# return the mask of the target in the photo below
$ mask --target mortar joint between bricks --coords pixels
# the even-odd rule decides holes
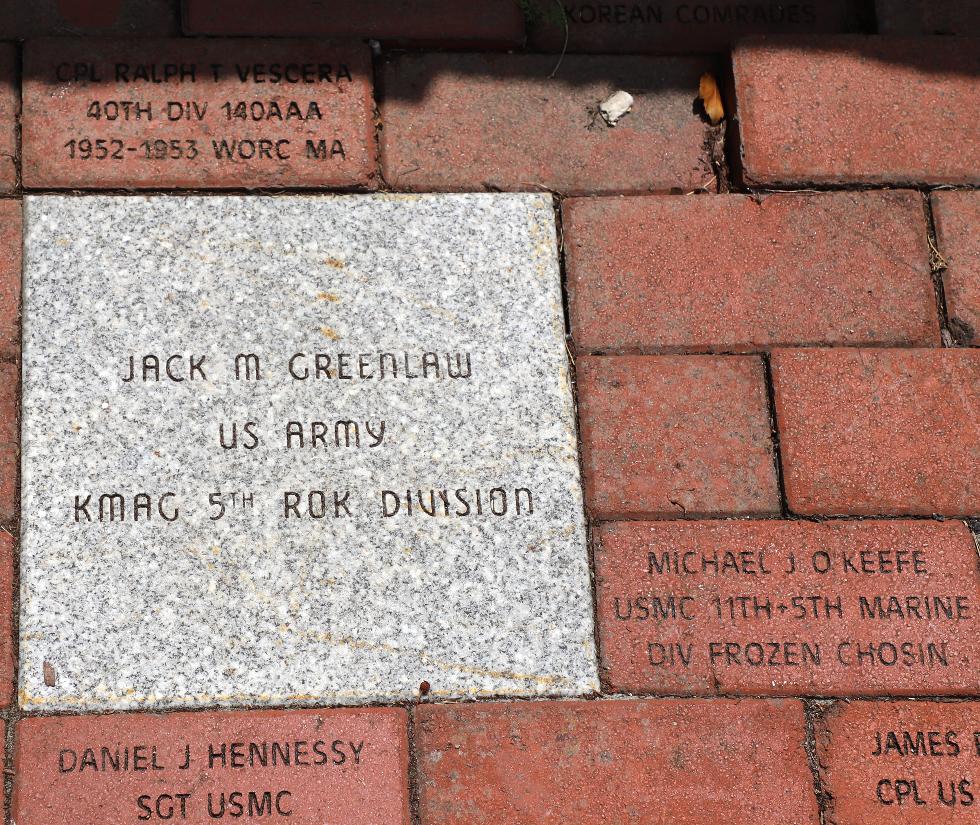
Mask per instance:
[[[583,448],[578,409],[575,348],[571,323],[570,300],[568,292],[567,265],[565,250],[565,234],[563,222],[563,204],[567,197],[562,192],[552,192],[552,196],[555,219],[557,251],[568,367],[568,376],[573,412],[580,484],[584,482]],[[600,695],[606,692],[608,686],[601,663],[597,582],[595,567],[595,551],[597,539],[596,522],[589,513],[583,490],[583,505],[585,509],[586,550],[592,605],[594,655]]]
[[[421,787],[421,771],[419,765],[419,756],[416,744],[416,707],[422,702],[421,695],[418,701],[407,706],[407,754],[408,764],[407,769],[409,816],[411,825],[422,825],[422,821],[420,805]]]
[[[810,770],[812,775],[813,789],[818,806],[818,814],[821,825],[833,825],[833,821],[830,817],[830,804],[832,800],[832,796],[824,786],[817,742],[817,728],[822,722],[823,716],[835,706],[835,700],[815,699],[803,699],[804,713],[804,748]]]
[[[774,468],[780,502],[780,518],[786,519],[790,513],[788,498],[786,492],[783,462],[778,424],[774,382],[770,352],[763,352],[761,356],[769,416],[770,434],[772,443]]]
[[[389,52],[379,44],[375,47],[375,41],[371,43],[372,99],[373,103],[372,118],[372,123],[374,130],[375,169],[378,185],[377,192],[391,192],[395,190],[385,178],[382,157],[382,132],[384,128],[381,103],[384,95],[383,82],[383,66]]]
[[[947,267],[947,262],[939,250],[935,222],[930,193],[926,191],[922,193],[924,217],[925,217],[929,263],[935,298],[940,329],[941,343],[944,348],[955,346],[955,338],[949,322],[948,310],[945,297],[944,277]]]

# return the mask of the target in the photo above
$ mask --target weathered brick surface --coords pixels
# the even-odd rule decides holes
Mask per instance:
[[[18,516],[19,429],[18,419],[20,370],[18,363],[1,363],[0,368],[0,525],[8,525],[14,523]]]
[[[609,53],[704,53],[726,51],[737,38],[756,33],[830,33],[862,30],[867,21],[862,20],[860,4],[849,0],[822,0],[816,2],[760,3],[728,2],[694,3],[677,0],[655,3],[629,2],[563,2],[564,13],[553,0],[531,0],[527,3],[528,37],[534,47],[561,52],[565,45],[567,27],[567,47],[570,51]]]
[[[14,656],[13,643],[14,567],[14,557],[15,539],[8,531],[0,531],[0,707],[8,707],[13,699],[13,686],[16,679],[16,664]]]
[[[790,510],[801,514],[926,515],[970,516],[980,513],[980,483],[975,469],[980,465],[980,351],[965,349],[904,350],[900,349],[860,350],[779,350],[771,357],[785,486]]]
[[[694,197],[652,196],[569,199],[563,206],[564,240],[573,335],[578,351],[622,352],[758,350],[785,344],[939,344],[939,326],[929,264],[922,196],[909,192],[843,192],[810,195],[778,194],[759,199],[738,195]]]
[[[4,743],[6,743],[7,724],[5,720],[0,720],[0,733],[4,738]],[[3,786],[0,790],[0,805],[6,806],[6,790]],[[6,747],[2,750],[6,753]]]
[[[17,50],[13,43],[0,43],[0,193],[12,191],[17,184],[17,169],[16,165],[17,151],[16,123],[20,107],[20,97],[17,84]]]
[[[973,535],[962,522],[881,521],[815,523],[768,521],[694,521],[605,523],[597,528],[595,557],[601,658],[605,680],[613,691],[680,694],[853,695],[977,694],[980,690],[980,588]]]
[[[980,4],[958,0],[876,0],[878,32],[889,35],[906,35],[935,34],[980,37]]]
[[[933,194],[931,198],[939,251],[947,265],[944,275],[944,289],[950,323],[957,338],[964,343],[980,344],[980,191],[946,191]]]
[[[21,284],[22,234],[22,223],[21,204],[19,200],[5,199],[0,201],[0,359],[12,359],[20,356],[20,323],[19,319]]]
[[[368,187],[374,183],[375,147],[370,56],[366,45],[284,40],[46,40],[26,44],[22,145],[25,187],[240,187],[311,186]],[[129,108],[107,104],[129,100]]]
[[[293,711],[255,711],[157,715],[138,714],[24,719],[17,724],[15,755],[16,778],[12,809],[15,821],[37,825],[60,825],[65,822],[104,823],[172,819],[176,821],[268,821],[320,825],[325,821],[363,823],[367,825],[408,825],[406,713],[400,708]],[[110,759],[127,768],[114,769]]]
[[[566,193],[660,191],[676,187],[692,189],[713,180],[703,145],[706,126],[691,107],[700,75],[708,66],[700,59],[565,56],[553,78],[554,55],[406,54],[389,58],[383,69],[381,150],[385,179],[395,188],[415,190],[556,190]],[[633,110],[611,129],[594,113],[599,103],[619,88],[628,89],[635,99]]]
[[[517,0],[482,0],[476,3],[461,3],[451,0],[365,0],[344,4],[325,4],[319,0],[286,0],[273,4],[258,0],[187,0],[185,6],[184,29],[193,34],[318,36],[378,39],[388,44],[487,47],[518,47],[524,42],[524,21]]]
[[[803,716],[800,704],[792,702],[698,700],[618,701],[422,705],[416,713],[415,742],[419,775],[421,821],[429,825],[541,825],[564,823],[583,825],[636,822],[652,825],[764,821],[803,825],[819,820],[803,747]]]
[[[577,362],[580,421],[586,502],[594,517],[602,519],[774,513],[779,510],[762,361],[750,356],[620,356],[579,358]]]
[[[841,36],[829,38],[777,38],[749,40],[735,49],[733,59],[743,177],[750,184],[785,185],[863,183],[980,183],[980,132],[975,128],[980,116],[980,45],[977,41],[928,38],[913,39]]]
[[[814,725],[823,785],[828,794],[827,821],[840,825],[862,825],[872,822],[882,825],[966,825],[977,822],[977,807],[980,803],[980,702],[858,702],[836,705]]]
[[[178,33],[179,0],[0,0],[0,37],[21,39],[50,35],[64,36],[125,35],[147,35],[164,36]]]

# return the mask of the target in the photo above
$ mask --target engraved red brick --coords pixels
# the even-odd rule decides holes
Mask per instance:
[[[25,45],[23,138],[23,182],[28,187],[143,188],[172,187],[371,187],[375,177],[375,147],[370,56],[366,45],[284,40],[45,40]]]
[[[183,713],[164,715],[137,714],[24,719],[17,724],[15,754],[16,779],[12,807],[14,820],[37,825],[58,825],[67,821],[93,823],[169,820],[195,822],[222,820],[290,822],[294,825],[321,825],[325,821],[362,823],[366,825],[408,825],[407,718],[403,709],[368,709]]]
[[[882,521],[813,523],[769,521],[608,522],[597,527],[595,557],[601,659],[605,681],[612,691],[702,695],[721,694],[785,695],[965,695],[980,693],[980,583],[972,534],[962,522]]]
[[[950,325],[957,339],[964,343],[980,344],[980,191],[947,191],[934,193],[931,199],[940,255],[946,267],[943,277],[945,297]]]
[[[0,358],[9,359],[18,358],[20,354],[20,318],[21,269],[22,247],[22,223],[21,202],[17,200],[0,200]]]
[[[547,55],[405,54],[389,58],[383,71],[381,152],[385,178],[394,188],[416,190],[555,190],[567,193],[664,191],[676,186],[691,190],[713,181],[704,146],[706,125],[691,108],[699,77],[708,65],[700,59],[565,56],[553,77],[556,59]],[[597,105],[615,90],[628,89],[635,99],[632,111],[611,128],[595,113]]]
[[[931,34],[980,37],[980,4],[958,0],[876,0],[878,32],[889,35],[914,35]]]
[[[9,525],[15,523],[18,517],[19,428],[18,418],[20,371],[18,363],[1,363],[0,368],[0,525]]]
[[[823,0],[817,3],[797,2],[774,4],[749,4],[729,2],[705,4],[675,0],[653,3],[564,2],[564,11],[552,0],[531,0],[526,3],[529,41],[534,47],[556,51],[612,53],[702,53],[727,51],[733,42],[745,35],[767,33],[832,33],[861,30],[860,6],[850,0]]]
[[[15,540],[8,531],[0,531],[0,707],[8,707],[13,697],[13,686],[16,679],[16,665],[14,655],[13,627],[14,579],[14,556]]]
[[[779,506],[762,361],[750,356],[621,356],[580,358],[576,361],[586,503],[593,516],[600,519],[777,513]]]
[[[802,705],[793,701],[683,700],[615,701],[423,705],[416,712],[415,745],[419,775],[420,820],[428,825],[600,825],[633,822],[653,825],[769,821],[792,825],[817,824],[818,814],[805,754]]]
[[[0,192],[10,192],[16,187],[17,179],[16,159],[17,155],[16,132],[16,122],[20,107],[20,98],[17,82],[17,58],[16,47],[9,43],[0,43]]]
[[[476,3],[460,3],[455,0],[367,0],[344,4],[325,4],[319,0],[287,0],[274,4],[258,0],[186,0],[184,30],[194,34],[316,36],[378,39],[388,44],[502,47],[518,47],[524,42],[524,23],[519,4],[513,0],[482,0]]]
[[[586,352],[731,351],[757,350],[785,344],[852,344],[875,343],[938,345],[939,326],[929,264],[922,196],[911,192],[843,192],[811,195],[779,194],[758,198],[730,195],[691,198],[664,196],[570,199],[563,204],[563,221],[572,327],[577,350]]]
[[[975,470],[980,464],[980,351],[964,349],[831,349],[777,351],[771,357],[785,486],[790,510],[801,514],[922,515],[973,516],[980,512],[980,481]]]
[[[863,825],[872,821],[880,825],[965,825],[977,822],[977,807],[980,802],[980,702],[855,702],[836,705],[815,722],[815,736],[822,783],[827,795],[827,821],[842,825]]]
[[[929,38],[913,39],[839,36],[827,38],[779,38],[750,40],[734,50],[733,61],[743,177],[747,183],[774,185],[857,183],[980,183],[980,134],[975,126],[980,117],[980,45],[976,41]]]
[[[0,0],[0,37],[22,39],[50,35],[64,36],[69,35],[97,36],[114,35],[164,36],[178,34],[179,0],[28,0]]]

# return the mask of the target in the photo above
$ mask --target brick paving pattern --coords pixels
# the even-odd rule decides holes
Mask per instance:
[[[405,54],[387,60],[383,72],[381,149],[384,177],[393,187],[413,191],[526,190],[550,189],[565,193],[666,191],[676,187],[691,189],[709,184],[713,175],[705,149],[706,126],[692,110],[690,92],[700,74],[710,68],[706,60],[683,58],[566,56],[563,60],[560,83],[549,78],[556,58],[538,55]],[[621,86],[630,88],[636,112],[613,129],[607,128],[598,113],[588,110]]]
[[[980,234],[975,230],[980,223],[980,191],[938,191],[931,198],[936,231],[940,265],[944,268],[943,280],[951,333],[963,344],[980,344]]]
[[[370,58],[367,46],[313,41],[183,40],[74,40],[42,39],[25,45],[22,175],[27,188],[110,188],[322,186],[370,188],[374,180],[375,146]]]
[[[980,463],[980,418],[976,412],[980,393],[980,349],[799,349],[776,351],[771,364],[789,509],[800,514],[974,516],[980,492],[976,474],[962,469]]]
[[[811,790],[812,779],[802,745],[804,720],[802,704],[795,701],[769,702],[756,700],[614,701],[428,706],[417,711],[416,753],[420,788],[419,809],[423,821],[446,825],[490,825],[575,822],[589,825],[632,820],[659,824],[747,820],[756,816],[796,825],[817,825],[818,811]],[[772,773],[779,771],[778,789],[773,787]]]
[[[763,362],[755,356],[617,356],[613,357],[583,357],[578,360],[579,409],[583,448],[582,457],[587,508],[599,519],[778,513],[779,503],[766,398]]]
[[[733,52],[734,80],[739,109],[740,154],[745,183],[796,188],[810,184],[980,184],[975,158],[980,152],[980,138],[974,125],[980,115],[980,101],[976,93],[976,78],[980,70],[980,49],[974,40],[876,38],[851,36],[834,38],[760,39],[739,44]]]
[[[600,645],[605,680],[613,690],[636,693],[787,695],[976,694],[980,686],[976,662],[980,652],[980,624],[973,609],[976,548],[970,530],[960,522],[890,521],[822,522],[754,521],[613,522],[598,526],[595,555]]]
[[[527,4],[528,40],[535,47],[559,52],[565,47],[574,52],[623,53],[676,53],[723,52],[740,39],[754,33],[797,33],[810,32],[835,33],[861,30],[863,25],[861,4],[852,0],[823,0],[817,3],[792,3],[765,5],[731,4],[699,4],[676,0],[652,4],[634,3],[564,2],[565,17],[556,12],[555,4],[549,0],[529,0]]]
[[[821,782],[829,798],[828,814],[838,825],[857,825],[872,819],[885,825],[959,824],[976,821],[977,778],[980,767],[980,701],[961,702],[857,702],[833,707],[816,721],[815,730]]]
[[[0,360],[14,360],[20,355],[20,316],[22,224],[21,206],[19,200],[0,200],[0,250],[4,250],[0,256]]]
[[[17,182],[17,150],[16,125],[20,107],[16,78],[18,58],[17,51],[13,45],[0,42],[0,194],[14,190]]]
[[[400,708],[311,711],[265,711],[154,715],[130,714],[109,717],[91,716],[24,719],[18,726],[14,763],[23,781],[16,784],[11,813],[15,821],[54,825],[74,817],[91,822],[123,821],[128,818],[203,821],[208,819],[272,817],[276,821],[314,822],[326,810],[338,821],[359,821],[369,825],[408,825],[407,769],[408,765],[406,713]],[[121,743],[107,752],[92,745],[108,736]]]
[[[524,23],[519,6],[509,0],[484,0],[478,3],[460,3],[450,0],[366,0],[352,4],[327,6],[316,0],[286,0],[272,5],[261,0],[186,0],[184,26],[187,34],[282,36],[321,36],[347,38],[373,38],[388,45],[443,46],[478,48],[512,48],[521,46],[524,40]]]
[[[641,353],[680,351],[759,351],[788,343],[836,345],[881,344],[936,346],[940,335],[931,275],[922,196],[911,192],[838,193],[769,195],[761,199],[742,195],[684,198],[666,196],[568,199],[562,206],[572,332],[577,350],[584,352]]]
[[[0,788],[0,825],[262,818],[271,822],[442,825],[772,822],[803,824],[977,823],[980,809],[980,257],[980,24],[974,4],[944,0],[755,4],[486,2],[359,3],[329,10],[320,2],[0,0],[0,720],[8,778]],[[16,694],[21,350],[22,198],[51,189],[132,191],[537,192],[554,196],[575,385],[584,503],[590,524],[600,691],[568,700],[446,702],[424,682],[415,701],[388,707],[254,710],[236,704],[192,713],[44,715],[21,710]],[[712,127],[696,98],[702,73],[718,77],[727,117]],[[615,126],[606,125],[598,104],[622,88],[634,104]],[[220,158],[211,141],[235,141],[237,157]]]

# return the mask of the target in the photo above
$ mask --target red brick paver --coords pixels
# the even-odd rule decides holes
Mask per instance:
[[[977,822],[977,808],[980,798],[980,701],[947,703],[927,702],[858,702],[836,706],[815,724],[818,755],[824,788],[829,793],[827,821],[842,825],[862,825],[872,822],[883,825],[962,825]]]
[[[262,40],[47,40],[26,44],[23,131],[23,180],[27,187],[146,187],[371,186],[375,175],[375,148],[370,54],[363,44],[340,45],[314,41]]]
[[[14,524],[18,517],[19,426],[18,421],[20,368],[18,363],[1,363],[0,368],[0,526]]]
[[[931,198],[939,251],[947,266],[944,276],[944,286],[950,324],[956,336],[964,343],[980,343],[980,191],[946,191],[934,193]]]
[[[21,202],[17,200],[0,200],[0,359],[17,359],[20,354],[20,304],[21,282],[22,240],[22,225]]]
[[[12,191],[17,184],[17,151],[16,122],[20,107],[20,97],[17,82],[17,48],[11,43],[0,43],[0,193]]]
[[[646,825],[692,825],[696,823],[770,821],[791,825],[818,822],[804,750],[802,705],[794,702],[657,700],[653,701],[552,702],[424,706],[417,709],[415,745],[419,775],[421,821],[427,825],[535,825],[574,823],[581,825],[636,822]]]
[[[779,194],[759,199],[738,195],[695,197],[655,196],[573,199],[564,202],[564,237],[573,336],[579,351],[628,352],[757,350],[784,344],[939,344],[939,326],[929,264],[922,196],[909,192],[858,192],[809,195]]]
[[[776,351],[771,359],[785,484],[790,510],[801,514],[924,515],[972,516],[980,512],[980,483],[975,469],[980,465],[980,351],[951,349],[917,350],[900,349],[868,350],[824,349]]]
[[[187,0],[185,7],[185,31],[194,34],[319,36],[362,38],[373,38],[392,44],[434,45],[484,47],[519,47],[524,41],[524,23],[519,4],[513,0],[481,0],[475,3],[460,3],[455,0],[367,0],[344,4],[325,4],[319,0],[282,0],[274,4],[258,0]]]
[[[599,58],[566,55],[555,73],[556,57],[543,55],[411,54],[389,58],[383,72],[381,149],[384,174],[389,184],[402,190],[555,190],[569,194],[597,192],[662,191],[675,187],[691,189],[714,182],[704,148],[706,124],[691,110],[700,75],[708,66],[700,59],[624,57]],[[597,105],[616,89],[626,89],[636,99],[632,110],[612,129],[595,113]]]
[[[184,713],[161,716],[139,714],[25,719],[17,724],[15,756],[16,778],[11,818],[36,825],[60,825],[65,822],[103,823],[166,819],[195,822],[220,820],[289,822],[295,825],[322,825],[325,821],[362,823],[366,825],[408,825],[406,713],[401,709],[369,709]]]
[[[980,808],[980,599],[980,240],[980,42],[980,4],[959,0],[662,0],[650,3],[532,0],[366,0],[344,4],[310,0],[0,0],[0,41],[0,62],[0,281],[0,730],[10,775],[0,789],[0,819],[21,825],[245,821],[322,825],[703,825],[720,822],[791,825],[977,825]],[[17,711],[17,570],[22,190],[264,190],[545,191],[559,196],[585,498],[591,523],[601,694],[583,699],[443,703],[424,681],[412,707],[34,715]],[[705,71],[717,75],[727,121],[712,129],[695,97]],[[599,117],[597,105],[617,89],[631,93],[635,104],[614,128]],[[68,676],[45,661],[44,678],[60,686]],[[940,262],[946,304],[935,293]]]
[[[166,36],[178,33],[179,0],[0,0],[0,37],[21,39],[50,35],[77,35]]]
[[[582,357],[577,362],[584,477],[587,504],[594,517],[601,519],[775,513],[779,508],[762,361],[750,356],[624,356],[620,357]]]
[[[860,26],[859,5],[851,0],[821,0],[817,2],[760,3],[752,4],[734,2],[694,3],[678,0],[654,3],[630,2],[562,2],[561,7],[552,0],[531,0],[527,4],[528,34],[531,44],[538,48],[560,51],[565,47],[566,26],[568,38],[567,48],[572,51],[615,53],[700,53],[724,51],[738,38],[754,33],[830,33],[857,30]]]
[[[595,557],[601,657],[606,683],[615,691],[681,694],[858,695],[974,694],[980,691],[980,587],[973,536],[962,522],[883,521],[879,522],[690,521],[647,523],[609,523],[598,526]]]
[[[752,40],[734,49],[733,60],[744,180],[751,184],[779,185],[861,183],[980,183],[980,65],[980,43],[970,40],[878,38],[840,36],[833,38],[777,38]]]
[[[980,4],[958,0],[876,0],[878,31],[883,34],[898,35],[938,34],[980,37]]]

